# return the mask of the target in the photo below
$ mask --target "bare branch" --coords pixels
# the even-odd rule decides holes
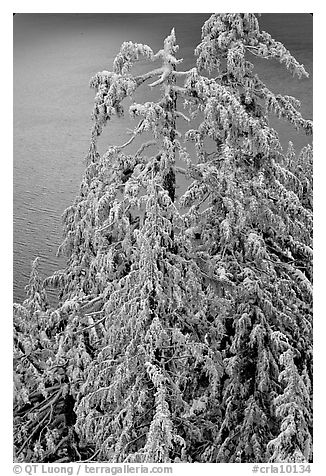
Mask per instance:
[[[190,118],[182,113],[183,112],[177,111],[176,112],[176,116],[184,119],[185,121],[190,122]]]
[[[155,76],[160,75],[163,73],[163,68],[161,67],[144,74],[144,75],[139,76],[134,78],[137,85],[138,86],[140,85],[147,80]]]
[[[141,145],[141,146],[137,151],[135,155],[136,156],[140,155],[143,151],[144,149],[153,145],[156,145],[157,143],[157,141],[156,140],[152,140],[147,142],[146,142]]]
[[[115,148],[119,151],[126,147],[131,143],[133,142],[133,141],[140,131],[140,127],[144,121],[144,119],[142,119],[138,124],[137,126],[132,132],[133,135],[132,136],[128,141],[120,146],[118,146]]]
[[[162,74],[160,78],[156,81],[148,85],[151,87],[154,87],[161,84],[168,78],[171,73],[172,69],[170,66],[170,68],[166,66],[162,68]]]

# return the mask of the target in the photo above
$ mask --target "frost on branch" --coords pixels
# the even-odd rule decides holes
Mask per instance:
[[[258,20],[254,14],[234,13],[236,14],[214,14],[205,23],[202,29],[202,41],[196,50],[198,57],[198,66],[200,69],[205,68],[211,71],[216,68],[219,69],[221,59],[227,57],[228,59],[228,73],[235,73],[235,77],[243,77],[241,70],[245,71],[243,62],[245,49],[252,54],[268,59],[273,58],[277,59],[281,63],[285,63],[286,68],[294,75],[296,75],[300,78],[308,75],[303,66],[299,64],[286,48],[283,44],[273,39],[270,34],[260,30]],[[248,63],[247,68],[251,68]]]
[[[275,398],[276,416],[281,422],[280,431],[279,435],[274,439],[269,442],[267,447],[270,453],[270,462],[306,462],[310,460],[312,448],[311,445],[311,427],[312,423],[311,416],[311,384],[305,368],[301,377],[293,360],[293,352],[289,349],[282,354],[280,359],[283,369],[279,376],[279,381],[284,385],[284,392]]]

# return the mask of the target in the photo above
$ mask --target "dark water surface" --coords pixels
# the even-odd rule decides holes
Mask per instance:
[[[193,49],[200,41],[201,26],[210,14],[16,14],[14,18],[14,277],[14,301],[20,302],[25,298],[24,288],[28,279],[31,261],[37,256],[41,256],[41,272],[45,277],[64,265],[64,260],[56,258],[56,251],[62,239],[61,213],[72,203],[78,191],[84,168],[83,160],[88,149],[94,91],[88,88],[90,78],[99,71],[112,69],[112,61],[124,40],[148,44],[155,52],[162,47],[162,41],[174,26],[180,48],[177,56],[184,58],[183,70],[194,66]],[[312,119],[312,17],[308,14],[263,14],[260,20],[261,27],[286,46],[300,63],[304,64],[310,75],[310,79],[294,80],[278,62],[252,59],[257,67],[257,71],[273,91],[295,96],[302,102],[302,115]],[[125,141],[124,124],[114,119],[106,128],[100,143],[101,153],[110,144],[120,144]],[[292,128],[280,121],[271,123],[278,129],[283,143],[291,139],[299,149],[310,140],[296,133]],[[139,95],[138,101],[148,100],[147,96]],[[149,68],[153,66],[143,64],[140,68]]]

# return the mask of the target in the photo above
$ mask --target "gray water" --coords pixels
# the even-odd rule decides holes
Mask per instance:
[[[87,153],[91,126],[91,115],[94,93],[88,86],[90,78],[98,71],[112,69],[112,62],[123,41],[131,41],[148,44],[155,52],[162,47],[162,41],[174,26],[180,48],[178,56],[184,58],[183,69],[194,66],[193,49],[200,41],[201,26],[210,14],[16,14],[14,18],[14,214],[14,270],[13,295],[15,302],[21,302],[25,295],[24,288],[28,280],[31,261],[37,256],[41,257],[40,271],[44,277],[65,266],[64,260],[55,256],[62,239],[61,213],[72,203],[78,191],[84,168],[83,160]],[[312,118],[312,16],[308,14],[263,14],[260,20],[261,27],[286,46],[300,63],[304,64],[310,75],[310,79],[294,80],[278,62],[253,59],[257,67],[257,71],[273,91],[298,97],[302,104],[302,112],[305,117]],[[124,124],[114,119],[106,128],[100,143],[103,152],[109,144],[120,144],[125,141]],[[310,140],[296,133],[291,127],[279,121],[273,121],[272,125],[278,129],[282,142],[292,140],[298,150]],[[144,63],[140,68],[148,68]],[[149,99],[144,96],[139,101]]]

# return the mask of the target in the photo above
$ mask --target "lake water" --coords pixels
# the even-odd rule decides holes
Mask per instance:
[[[155,52],[162,47],[162,41],[174,26],[180,49],[177,56],[184,58],[183,70],[194,66],[193,49],[200,41],[201,26],[210,14],[182,14],[16,14],[14,18],[14,214],[14,272],[13,293],[14,301],[21,302],[25,295],[24,288],[28,280],[31,261],[37,256],[42,257],[40,269],[44,277],[65,266],[64,260],[56,258],[56,251],[62,239],[61,213],[72,203],[78,191],[84,168],[83,160],[88,150],[91,125],[91,113],[95,91],[88,88],[90,78],[98,71],[112,69],[112,61],[124,40],[148,44]],[[273,91],[297,97],[301,102],[303,115],[307,118],[312,118],[312,16],[308,14],[263,14],[260,20],[261,27],[286,46],[300,63],[304,64],[310,75],[309,79],[294,79],[276,62],[253,59],[257,67],[257,71]],[[125,141],[124,126],[114,119],[106,128],[100,143],[100,152],[104,152],[108,144],[120,144]],[[283,143],[291,139],[298,149],[311,140],[296,133],[291,127],[279,121],[273,123],[278,130]]]

